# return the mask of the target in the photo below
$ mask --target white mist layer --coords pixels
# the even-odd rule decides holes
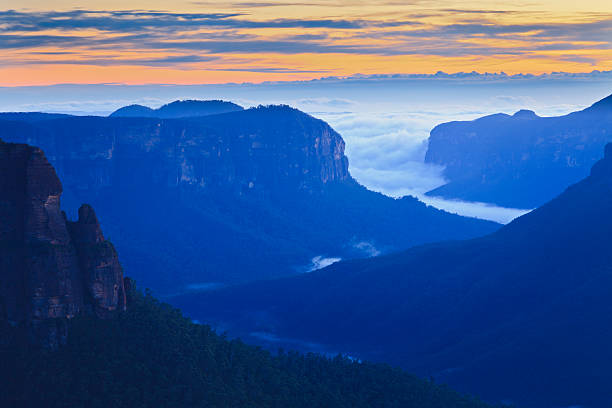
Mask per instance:
[[[394,197],[410,194],[437,208],[464,215],[506,223],[527,210],[497,207],[493,205],[425,197],[424,193],[444,184],[443,167],[424,164],[424,159],[430,130],[437,124],[454,120],[471,120],[484,115],[500,112],[511,114],[521,109],[531,109],[541,116],[561,115],[584,108],[608,95],[612,86],[612,74],[550,75],[539,78],[514,78],[487,76],[440,78],[374,78],[255,84],[135,86],[115,85],[62,85],[47,87],[25,87],[3,88],[0,97],[0,111],[49,111],[79,114],[107,114],[122,106],[137,102],[155,108],[177,99],[221,99],[233,101],[247,107],[262,104],[288,104],[326,121],[343,136],[346,142],[346,153],[349,158],[351,174],[364,186]]]
[[[316,256],[311,260],[311,264],[307,267],[306,272],[312,272],[316,270],[322,269],[333,264],[342,260],[341,258],[317,256]]]
[[[452,213],[470,217],[493,221],[503,224],[507,224],[516,218],[521,216],[531,211],[526,209],[520,209],[501,207],[486,203],[476,202],[469,202],[458,200],[450,200],[436,197],[422,196],[418,196],[419,199],[427,204],[439,209]]]

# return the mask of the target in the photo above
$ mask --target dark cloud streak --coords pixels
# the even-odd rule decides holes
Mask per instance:
[[[381,27],[413,24],[413,22],[376,22],[364,20],[304,19],[276,19],[264,21],[256,21],[236,18],[244,15],[240,13],[217,13],[211,14],[189,13],[176,13],[145,11],[102,11],[76,10],[64,12],[36,12],[28,13],[9,10],[0,12],[0,24],[7,25],[2,31],[37,31],[50,29],[65,30],[90,29],[113,32],[121,32],[127,30],[131,32],[136,32],[159,28],[171,29],[184,28],[237,28],[241,29],[258,28],[317,28],[340,29],[359,29],[369,26]]]
[[[356,54],[389,56],[408,55],[430,55],[447,57],[470,56],[477,58],[494,55],[533,57],[534,53],[545,51],[568,51],[563,60],[595,64],[595,58],[572,55],[571,51],[612,49],[612,19],[608,16],[601,20],[581,23],[495,24],[483,17],[483,21],[462,22],[444,25],[427,25],[414,19],[391,21],[318,19],[278,19],[263,21],[248,20],[243,13],[178,13],[137,10],[111,11],[79,10],[60,12],[25,12],[6,10],[0,12],[0,50],[32,50],[28,57],[5,58],[4,64],[73,64],[106,65],[130,64],[148,66],[177,66],[225,60],[227,54],[302,54],[307,53],[330,54]],[[115,51],[180,54],[155,58],[104,58],[100,57],[84,58],[88,51]],[[49,51],[47,55],[61,56],[63,51],[72,53],[70,59],[36,60],[35,55],[44,55],[35,48],[54,47],[60,50]],[[485,39],[512,40],[523,43],[510,47],[487,45]],[[262,28],[280,29],[276,36],[264,37],[248,30]],[[285,72],[282,67],[272,68],[248,68],[262,72]],[[99,35],[78,35],[81,30],[99,30]],[[480,14],[479,10],[446,10],[450,12]],[[336,40],[332,34],[334,30],[341,30],[343,41]],[[301,34],[286,32],[282,29],[302,29]],[[56,29],[60,35],[38,34]],[[482,14],[511,12],[483,10]],[[290,72],[320,72],[296,70]]]

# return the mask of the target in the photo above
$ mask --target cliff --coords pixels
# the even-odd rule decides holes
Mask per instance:
[[[73,217],[81,202],[88,202],[95,208],[104,229],[122,255],[122,265],[131,271],[138,282],[162,295],[172,295],[186,290],[294,274],[311,268],[314,257],[350,258],[369,256],[373,253],[388,252],[427,242],[474,237],[495,230],[499,225],[440,212],[412,198],[397,200],[365,189],[351,177],[343,138],[327,123],[287,106],[268,106],[214,115],[176,119],[113,117],[69,117],[33,122],[26,115],[22,121],[0,119],[0,139],[41,146],[57,171],[64,188],[62,200],[65,211]]]
[[[62,191],[60,180],[40,149],[22,144],[11,144],[0,141],[0,277],[0,321],[4,324],[22,327],[31,342],[52,349],[65,342],[67,334],[67,321],[80,313],[94,312],[100,317],[108,317],[113,311],[126,309],[122,270],[117,259],[117,254],[109,243],[105,241],[93,210],[88,205],[80,208],[78,222],[68,222],[60,208],[60,198]]]
[[[581,111],[558,117],[540,117],[531,111],[521,110],[513,115],[499,114],[487,116],[471,121],[448,122],[437,126],[431,131],[425,162],[445,166],[444,175],[448,183],[427,193],[434,196],[492,203],[504,206],[523,208],[535,208],[554,198],[570,185],[588,176],[590,169],[598,160],[605,145],[612,140],[612,95]]]
[[[184,119],[137,118],[123,117],[70,117],[27,126],[24,122],[10,121],[0,122],[0,136],[6,140],[23,142],[42,146],[61,176],[63,183],[71,190],[85,190],[97,193],[107,188],[152,186],[156,189],[187,188],[192,192],[210,193],[220,189],[240,195],[250,192],[266,193],[275,190],[317,188],[326,183],[349,180],[348,160],[344,153],[345,143],[341,136],[327,124],[295,109],[285,106],[270,106],[223,114]]]
[[[612,279],[612,252],[609,245],[612,232],[612,144],[607,144],[604,157],[594,165],[590,176],[571,186],[556,198],[487,236],[470,240],[435,243],[376,258],[338,262],[323,270],[295,277],[257,282],[173,299],[175,305],[184,310],[193,310],[192,317],[224,328],[231,335],[275,349],[289,343],[307,350],[315,349],[342,350],[356,358],[383,361],[464,391],[478,394],[486,400],[507,401],[522,407],[609,407],[611,399],[612,332],[610,328]]]

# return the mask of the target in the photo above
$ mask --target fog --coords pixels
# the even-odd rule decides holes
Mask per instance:
[[[483,203],[470,203],[426,197],[423,193],[444,184],[443,167],[424,164],[428,133],[436,124],[454,120],[471,120],[487,114],[502,112],[511,114],[521,109],[531,109],[541,116],[561,115],[586,107],[612,93],[612,74],[595,72],[591,74],[558,74],[541,76],[467,75],[417,77],[413,76],[333,78],[313,81],[251,84],[201,85],[184,86],[170,85],[59,85],[55,86],[2,88],[0,95],[0,111],[40,111],[105,115],[124,105],[138,103],[154,107],[178,99],[221,99],[233,101],[247,107],[263,104],[288,104],[326,121],[344,137],[352,175],[362,184],[371,189],[395,197],[410,194],[418,197],[430,205],[456,213],[505,223],[524,213],[525,209],[506,209]]]
[[[311,264],[306,267],[306,272],[312,272],[316,270],[322,269],[335,263],[341,261],[341,258],[337,257],[330,257],[316,256],[311,260]]]

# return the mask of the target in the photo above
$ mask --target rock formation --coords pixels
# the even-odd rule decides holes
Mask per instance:
[[[60,208],[61,182],[40,149],[23,144],[11,144],[0,141],[0,322],[23,328],[32,343],[53,349],[67,340],[67,321],[80,313],[94,312],[102,318],[126,307],[122,271],[115,251],[109,242],[105,241],[92,208],[84,204],[79,211],[79,221],[69,223]]]
[[[363,247],[376,248],[375,252],[389,252],[428,242],[475,237],[495,230],[499,225],[440,212],[411,197],[398,200],[365,189],[351,177],[344,139],[327,123],[287,106],[269,106],[205,116],[167,119],[155,117],[54,117],[44,120],[41,115],[23,114],[0,115],[0,138],[6,141],[39,146],[56,170],[63,184],[62,205],[72,219],[81,203],[90,203],[96,210],[105,233],[111,235],[121,257],[122,264],[139,283],[161,295],[176,293],[203,285],[229,284],[295,274],[297,270],[308,269],[315,256],[348,258],[370,256],[371,252]],[[181,108],[185,101],[170,105]]]
[[[91,206],[83,204],[78,211],[78,222],[67,222],[68,230],[75,246],[79,263],[79,267],[85,288],[85,304],[92,307],[97,316],[103,318],[110,317],[114,311],[125,309],[126,301],[123,279],[123,272],[113,245],[104,238],[96,214]]]
[[[494,203],[498,205],[521,208],[535,208],[554,198],[570,185],[588,176],[590,169],[599,159],[603,148],[612,138],[612,95],[586,109],[557,117],[539,117],[533,111],[522,110],[512,115],[500,114],[490,115],[471,121],[448,122],[437,126],[431,131],[428,149],[425,159],[427,163],[444,166],[444,176],[448,183],[433,190],[427,194],[449,198]]]
[[[604,158],[594,165],[590,176],[569,187],[558,197],[487,236],[465,241],[450,241],[415,247],[406,251],[369,259],[337,262],[323,270],[288,278],[264,281],[175,297],[172,304],[183,310],[190,307],[192,318],[222,327],[231,335],[276,349],[279,343],[268,339],[293,339],[293,343],[304,350],[347,350],[355,358],[383,361],[492,401],[508,400],[520,407],[609,407],[612,400],[611,344],[612,286],[612,144],[607,144]]]

